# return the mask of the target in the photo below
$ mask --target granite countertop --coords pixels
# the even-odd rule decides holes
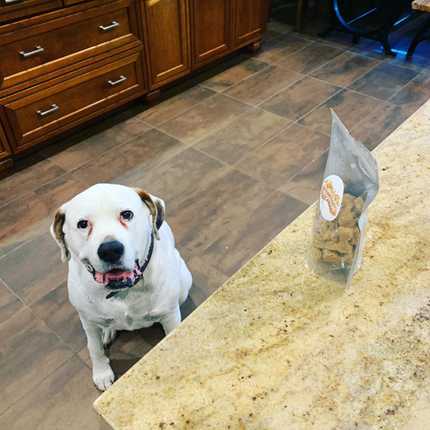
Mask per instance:
[[[416,10],[420,10],[426,12],[430,12],[430,0],[416,0],[412,2],[412,8]]]
[[[430,428],[430,207],[429,196],[430,174],[430,101],[379,146],[375,152],[381,168],[381,190],[369,213],[370,224],[363,266],[349,289],[311,274],[305,264],[314,209],[310,209],[282,232],[241,270],[191,315],[184,323],[140,361],[95,402],[95,408],[116,430],[177,429],[299,430],[306,429],[366,430],[375,429],[417,430]]]

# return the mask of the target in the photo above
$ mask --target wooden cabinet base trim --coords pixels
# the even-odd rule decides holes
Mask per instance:
[[[262,40],[260,39],[248,45],[248,50],[252,53],[256,53],[261,49],[262,45]]]
[[[156,103],[159,99],[161,95],[161,91],[160,89],[156,89],[158,90],[150,91],[147,95],[146,93],[145,100],[149,103]]]

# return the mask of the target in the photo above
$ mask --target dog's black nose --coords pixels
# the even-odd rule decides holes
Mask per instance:
[[[100,259],[106,262],[111,263],[117,263],[120,259],[124,253],[124,245],[120,242],[116,240],[111,241],[103,242],[99,247],[97,252]]]

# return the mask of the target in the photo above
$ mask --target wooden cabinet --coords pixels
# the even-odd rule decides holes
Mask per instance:
[[[193,63],[196,65],[204,64],[224,54],[230,50],[232,46],[232,25],[231,0],[192,0],[192,23],[193,45]]]
[[[119,0],[102,6],[97,4],[93,7],[77,10],[72,15],[54,17],[47,22],[43,22],[43,17],[39,19],[33,19],[31,24],[0,35],[0,56],[2,63],[0,70],[1,89],[38,77],[42,79],[52,78],[55,72],[71,64],[76,64],[84,58],[91,58],[103,52],[111,52],[114,48],[135,42],[140,44],[137,32],[137,25],[132,1],[128,0]]]
[[[62,7],[62,0],[0,0],[0,23],[24,17],[33,15],[39,13],[48,11]]]
[[[234,9],[233,13],[234,21],[233,27],[234,29],[234,42],[235,46],[242,46],[262,36],[265,26],[268,10],[268,5],[266,0],[232,0]]]
[[[269,0],[0,0],[0,171],[13,162],[14,157],[24,153],[31,148],[87,121],[139,97],[155,98],[162,88],[200,68],[246,45],[258,48],[265,26]]]
[[[149,85],[150,89],[155,89],[166,83],[178,78],[188,73],[191,69],[190,54],[189,15],[189,5],[188,0],[143,0],[143,18],[144,40],[148,63]]]
[[[108,64],[93,69],[72,78],[63,80],[57,84],[39,91],[30,90],[28,95],[19,97],[5,105],[5,112],[14,132],[14,147],[16,154],[40,141],[57,134],[96,112],[118,103],[119,100],[132,98],[137,94],[142,94],[144,89],[143,76],[141,69],[142,65],[139,51],[119,58],[112,57]]]

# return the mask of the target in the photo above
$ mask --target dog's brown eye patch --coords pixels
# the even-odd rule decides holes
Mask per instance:
[[[134,216],[133,212],[129,210],[125,210],[120,213],[120,215],[123,220],[130,221]]]
[[[78,220],[77,227],[80,229],[86,229],[88,226],[88,221],[86,220],[80,220],[79,222]]]

